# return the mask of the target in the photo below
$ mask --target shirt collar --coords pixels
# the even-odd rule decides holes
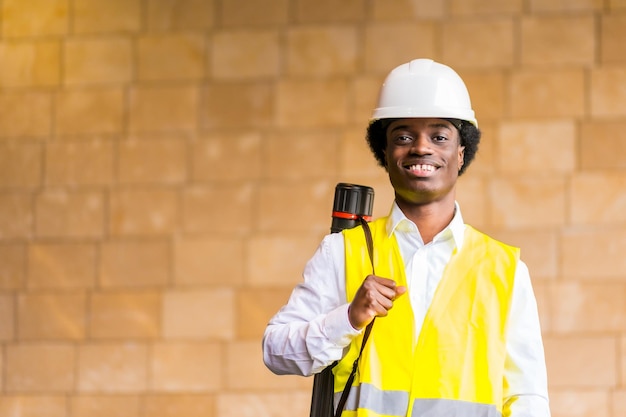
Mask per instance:
[[[389,238],[397,230],[401,230],[405,231],[412,230],[418,231],[417,226],[410,220],[404,214],[395,201],[394,202],[387,220],[386,229]],[[455,213],[453,218],[446,228],[435,236],[435,240],[447,234],[451,234],[455,244],[458,249],[461,249],[464,239],[465,225],[458,202],[455,202]]]

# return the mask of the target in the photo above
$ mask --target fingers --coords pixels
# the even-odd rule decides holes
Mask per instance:
[[[385,278],[371,275],[366,278],[361,286],[358,290],[349,308],[349,319],[354,328],[360,329],[367,325],[375,316],[385,317],[393,306],[393,301],[399,297],[407,291],[406,287],[396,285],[395,281]]]

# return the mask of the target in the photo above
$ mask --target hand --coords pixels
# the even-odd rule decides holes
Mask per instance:
[[[355,329],[359,330],[366,326],[377,316],[384,317],[393,306],[393,301],[407,291],[406,286],[397,286],[393,280],[372,275],[368,275],[356,293],[356,294],[349,307],[348,313],[350,322]]]

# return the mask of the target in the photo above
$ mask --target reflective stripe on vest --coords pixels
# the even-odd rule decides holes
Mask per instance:
[[[501,415],[507,322],[518,255],[518,250],[496,241],[466,225],[463,248],[453,253],[432,300],[419,335],[414,335],[413,315],[408,294],[398,298],[387,316],[378,318],[359,362],[359,369],[344,416],[435,416],[435,410],[449,410],[447,415],[468,417]],[[377,275],[394,279],[398,285],[406,285],[405,273],[395,236],[386,236],[386,217],[370,223],[375,248],[374,262]],[[358,227],[343,231],[346,251],[346,301],[351,301],[364,278],[371,273],[363,231]],[[344,357],[334,369],[336,394],[340,394],[360,347],[362,338],[358,337],[353,341]]]
[[[406,416],[409,399],[408,391],[382,391],[370,384],[361,384],[352,388],[345,406],[344,416],[352,415],[357,409],[357,398],[361,398],[359,407],[369,410],[379,416]],[[414,399],[411,417],[434,417],[447,416],[470,417],[502,417],[494,405],[482,404],[446,399]],[[339,401],[341,394],[335,394],[335,404]]]

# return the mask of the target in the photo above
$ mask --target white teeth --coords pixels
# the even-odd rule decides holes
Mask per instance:
[[[422,171],[426,171],[430,172],[435,170],[435,167],[431,165],[421,164],[419,165],[413,165],[409,167],[410,170],[415,171],[417,170]]]

